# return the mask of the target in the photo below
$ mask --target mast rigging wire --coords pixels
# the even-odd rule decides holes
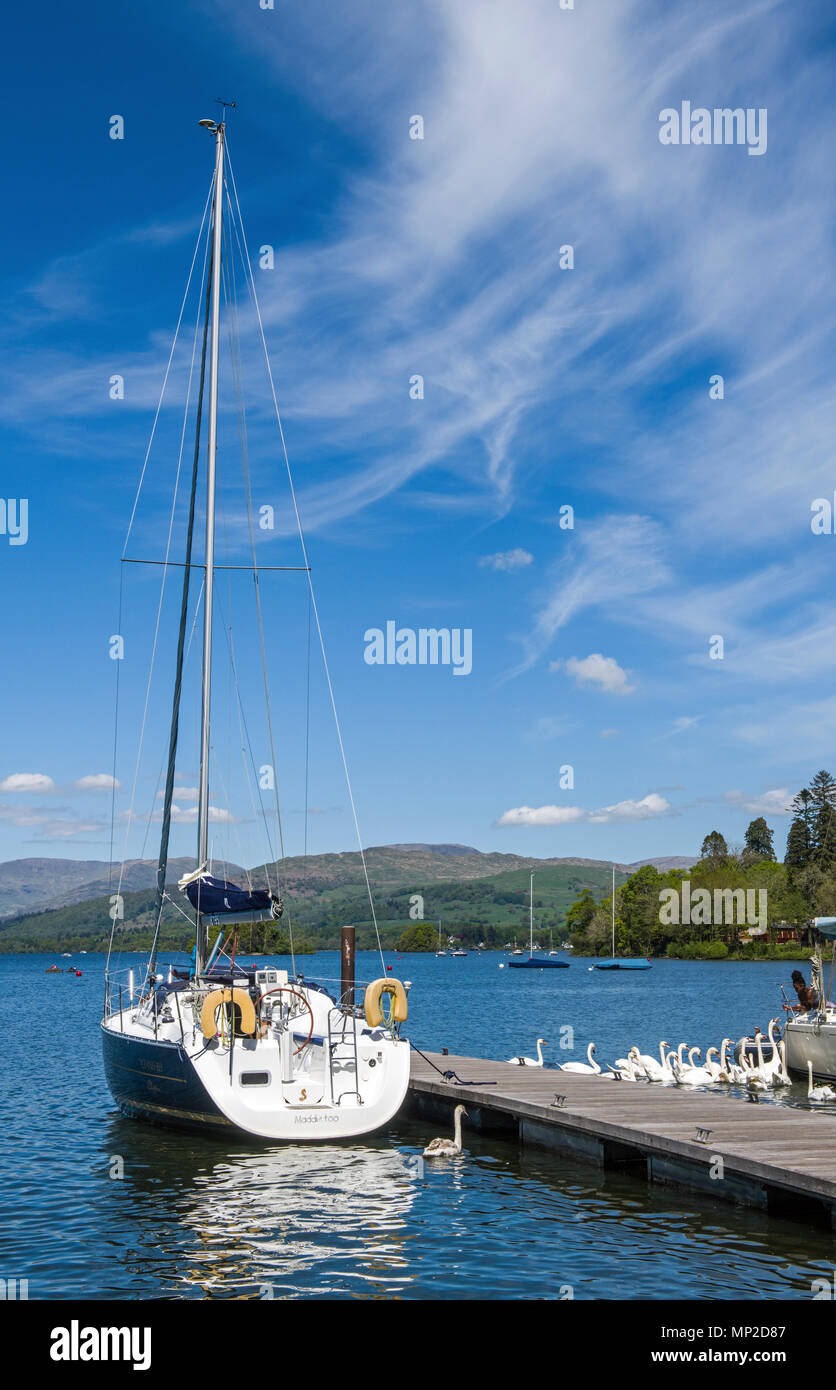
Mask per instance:
[[[312,579],[300,513],[269,356],[261,313],[251,264],[233,169],[227,144],[227,166],[241,232],[239,247],[248,272],[248,285],[256,315],[278,428],[303,560],[307,570],[310,597],[320,648],[346,784],[364,876],[381,964],[385,974],[385,965],[379,929],[363,843],[353,792],[335,696]]]

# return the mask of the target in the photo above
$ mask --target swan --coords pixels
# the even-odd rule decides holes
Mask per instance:
[[[587,1050],[588,1064],[577,1062],[564,1063],[559,1069],[564,1072],[584,1074],[601,1074],[601,1067],[595,1062],[592,1054],[595,1052],[595,1044],[591,1041]]]
[[[719,1060],[719,1051],[714,1045],[707,1050],[705,1058],[705,1067],[710,1073],[714,1082],[719,1081],[722,1069],[719,1061],[711,1061],[713,1053]]]
[[[720,1060],[715,1079],[720,1084],[730,1084],[744,1080],[740,1070],[733,1061],[728,1060],[727,1052],[728,1046],[734,1042],[732,1038],[724,1037],[721,1042]]]
[[[765,1062],[765,1070],[772,1075],[774,1084],[784,1084],[778,1079],[781,1075],[782,1063],[779,1044],[774,1032],[775,1027],[780,1024],[781,1020],[772,1018],[768,1026],[768,1039],[772,1047],[772,1054],[769,1062]]]
[[[771,1087],[771,1078],[765,1069],[761,1041],[762,1036],[759,1029],[755,1029],[755,1037],[758,1059],[758,1064],[754,1065],[749,1061],[748,1056],[744,1053],[742,1059],[746,1068],[746,1084],[749,1089],[756,1090],[765,1090]]]
[[[537,1060],[529,1057],[518,1056],[508,1059],[508,1064],[524,1066],[543,1067],[544,1063],[542,1052],[542,1046],[548,1041],[539,1037],[537,1040]]]
[[[670,1046],[666,1040],[662,1040],[659,1045],[660,1060],[658,1061],[651,1055],[638,1053],[637,1061],[642,1067],[648,1080],[652,1082],[661,1082],[665,1080],[669,1071],[665,1066],[665,1054],[664,1049]]]
[[[829,1086],[824,1086],[814,1087],[813,1082],[813,1068],[812,1061],[808,1059],[808,1100],[815,1103],[836,1100],[836,1092]]]
[[[634,1046],[630,1050],[627,1058],[617,1059],[615,1064],[611,1065],[608,1073],[601,1073],[609,1078],[616,1076],[625,1081],[635,1082],[645,1075],[640,1065],[640,1060],[638,1048]]]
[[[755,1090],[764,1090],[771,1089],[774,1083],[774,1074],[764,1060],[762,1046],[762,1032],[757,1028],[755,1035],[757,1049],[758,1065],[750,1069],[745,1082],[749,1088]]]
[[[690,1065],[686,1068],[682,1067],[678,1056],[673,1059],[674,1072],[679,1085],[705,1085],[712,1084],[713,1080],[712,1073],[705,1068],[696,1066],[693,1061],[694,1056],[701,1056],[701,1050],[697,1047],[689,1049],[689,1061]]]
[[[778,1046],[780,1059],[780,1069],[774,1076],[774,1085],[779,1086],[786,1086],[792,1084],[786,1065],[786,1045],[783,1039]]]
[[[433,1139],[423,1152],[423,1156],[426,1158],[459,1156],[462,1152],[462,1117],[468,1115],[465,1106],[460,1104],[455,1107],[454,1114],[454,1139],[438,1137]]]

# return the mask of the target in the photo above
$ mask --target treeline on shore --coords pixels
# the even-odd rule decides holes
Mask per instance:
[[[742,846],[729,846],[720,831],[711,831],[703,841],[700,860],[689,870],[661,872],[649,865],[638,870],[615,893],[616,954],[630,956],[666,956],[687,959],[805,958],[812,942],[810,922],[814,916],[836,916],[836,779],[823,769],[793,798],[784,862],[776,860],[774,834],[763,816],[750,821]],[[583,954],[609,955],[611,950],[612,896],[597,902],[589,892],[582,892],[569,909],[566,921],[573,947]],[[691,910],[675,913],[675,896]],[[759,932],[750,937],[754,907]],[[717,921],[717,905],[726,909]]]
[[[762,815],[749,822],[743,845],[730,845],[716,829],[705,836],[699,861],[690,869],[662,872],[647,864],[629,876],[616,870],[616,953],[628,956],[668,956],[691,959],[804,957],[809,951],[811,917],[836,915],[836,779],[822,770],[793,799],[784,862],[777,861],[773,833]],[[354,922],[358,950],[375,948],[378,934],[385,950],[433,952],[450,937],[464,946],[500,950],[517,935],[522,946],[528,940],[528,868],[472,879],[375,888],[378,923],[371,922],[366,891],[350,886],[286,896],[286,914],[280,923],[240,931],[239,951],[287,954],[292,924],[295,951],[339,950],[341,925]],[[612,900],[608,893],[609,871],[603,865],[552,864],[536,871],[534,892],[536,939],[542,947],[570,942],[579,955],[610,956]],[[107,897],[0,922],[0,952],[106,951],[111,930]],[[114,950],[147,951],[152,941],[154,893],[146,890],[124,894],[124,920],[115,925]],[[193,927],[167,902],[162,920],[160,950],[192,951]],[[662,911],[666,893],[694,909],[676,914]],[[752,907],[764,929],[750,935]],[[421,898],[422,921],[411,921],[416,897]],[[697,910],[702,892],[711,904],[711,912]],[[735,911],[716,914],[717,899]]]

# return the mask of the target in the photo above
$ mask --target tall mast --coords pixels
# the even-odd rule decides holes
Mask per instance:
[[[531,870],[530,877],[530,956],[533,955],[533,884],[534,872]]]
[[[209,835],[209,785],[213,600],[218,381],[224,157],[225,122],[221,121],[209,127],[214,130],[216,146],[213,203],[213,234],[212,257],[210,378],[208,426],[204,608],[201,734],[198,812],[198,868],[208,861]],[[198,911],[196,939],[195,973],[198,977],[204,968],[206,947],[201,915]]]
[[[611,895],[612,917],[612,958],[615,959],[615,870],[613,864],[612,869],[612,891]]]

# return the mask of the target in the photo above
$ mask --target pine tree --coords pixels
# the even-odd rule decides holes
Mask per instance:
[[[824,871],[836,861],[836,782],[828,771],[821,770],[813,778],[809,789],[810,801],[810,809],[812,813],[811,838],[812,857],[815,863]]]
[[[807,826],[801,817],[795,817],[791,823],[788,832],[785,857],[785,862],[788,872],[788,881],[792,881],[793,871],[805,868],[810,861],[810,834]]]
[[[717,831],[711,831],[704,839],[701,849],[701,858],[705,859],[724,860],[729,857],[727,844],[722,834]]]
[[[763,817],[758,817],[749,824],[745,836],[745,848],[749,855],[775,861],[775,855],[772,831]]]

